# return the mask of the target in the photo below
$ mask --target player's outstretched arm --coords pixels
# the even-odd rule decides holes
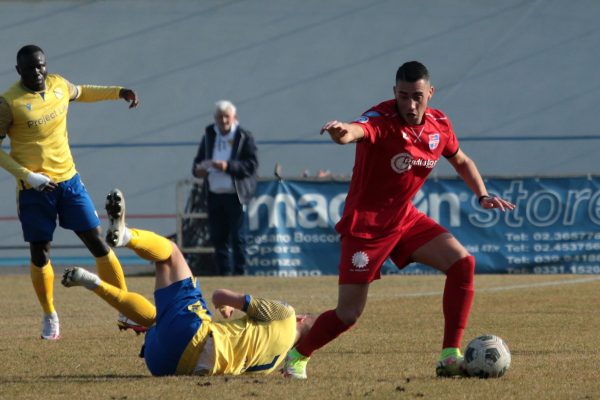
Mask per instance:
[[[346,144],[358,141],[364,137],[364,132],[362,128],[358,125],[349,123],[344,123],[336,120],[332,120],[324,124],[320,131],[321,136],[325,132],[329,133],[331,138],[335,143],[342,144]]]
[[[129,103],[129,109],[139,106],[139,98],[136,92],[130,89],[117,86],[80,85],[75,85],[67,81],[69,88],[70,101],[87,102],[95,102],[99,101],[123,99]]]
[[[497,196],[489,196],[484,182],[475,163],[463,152],[459,149],[457,153],[452,157],[448,159],[450,163],[465,182],[478,198],[480,206],[485,209],[490,209],[497,208],[503,211],[508,211],[513,210],[516,206],[512,203]]]
[[[214,306],[221,314],[225,318],[229,318],[233,313],[234,309],[243,310],[246,299],[246,294],[239,293],[226,289],[218,289],[213,292],[212,298],[212,302]]]
[[[285,319],[294,314],[293,308],[285,303],[278,301],[260,298],[236,292],[226,289],[216,289],[212,296],[212,301],[214,306],[221,314],[224,318],[228,318],[233,314],[234,308],[245,312],[251,318],[257,321],[265,321],[265,322]]]

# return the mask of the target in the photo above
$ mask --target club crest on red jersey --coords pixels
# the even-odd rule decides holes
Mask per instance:
[[[429,146],[430,150],[435,150],[438,146],[440,141],[440,137],[439,133],[435,133],[433,134],[429,134]]]
[[[365,251],[358,251],[353,254],[352,259],[352,263],[355,268],[359,270],[361,270],[365,268],[369,262],[369,258]]]

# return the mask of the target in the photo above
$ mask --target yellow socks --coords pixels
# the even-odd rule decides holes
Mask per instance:
[[[122,268],[112,249],[107,255],[96,259],[98,275],[102,281],[98,287],[93,290],[97,295],[130,319],[143,326],[149,327],[154,323],[156,316],[156,310],[154,305],[139,293],[128,292]],[[126,246],[136,252],[137,255],[144,259],[158,262],[167,260],[171,256],[173,249],[171,242],[167,239],[150,231],[141,230],[129,228],[131,237]]]
[[[143,326],[148,327],[154,323],[156,318],[156,307],[147,299],[136,292],[128,292],[122,268],[112,249],[107,255],[96,259],[96,263],[98,275],[102,281],[93,291],[100,297],[130,319]],[[158,262],[167,260],[171,255],[173,251],[172,243],[167,239],[150,231],[128,228],[131,237],[126,246],[134,251],[137,255],[146,260]]]
[[[50,260],[44,267],[38,267],[33,264],[30,264],[30,274],[32,283],[40,304],[42,307],[45,314],[52,314],[55,310],[53,303],[53,287],[54,275]]]
[[[149,327],[153,324],[156,318],[156,308],[152,303],[140,294],[133,292],[129,292],[125,289],[120,289],[103,281],[93,291],[100,297],[127,317],[142,326]]]
[[[146,260],[158,262],[167,260],[171,255],[173,251],[172,243],[167,239],[153,232],[139,229],[128,228],[131,234],[131,238],[127,245],[127,247],[133,250],[137,255]]]
[[[106,256],[96,258],[96,263],[97,273],[101,280],[123,290],[127,290],[124,274],[120,263],[112,248]]]

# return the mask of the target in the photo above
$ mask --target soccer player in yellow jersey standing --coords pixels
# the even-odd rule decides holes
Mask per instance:
[[[116,246],[125,246],[136,252],[140,257],[154,262],[156,267],[154,296],[156,307],[155,314],[146,312],[153,307],[149,301],[139,294],[120,289],[106,282],[96,275],[82,268],[70,268],[65,271],[62,282],[67,287],[82,286],[92,291],[109,304],[137,323],[150,328],[147,332],[142,353],[149,371],[154,375],[237,375],[245,373],[267,374],[277,369],[284,359],[287,352],[310,328],[314,322],[314,317],[307,315],[297,315],[292,307],[282,302],[260,298],[224,289],[216,290],[212,296],[213,305],[227,320],[232,314],[234,309],[243,310],[247,315],[236,320],[214,321],[201,292],[192,275],[191,271],[178,247],[167,239],[152,232],[139,229],[130,228],[125,225],[125,203],[122,193],[115,188],[107,197],[107,209],[111,224],[107,235]]]
[[[126,289],[123,273],[118,260],[101,236],[100,223],[93,203],[78,175],[69,147],[67,128],[67,114],[70,101],[94,102],[98,101],[123,99],[129,102],[129,108],[136,108],[139,102],[136,92],[126,88],[111,86],[74,85],[58,74],[48,74],[45,55],[42,49],[34,45],[27,45],[18,50],[16,69],[21,78],[0,96],[0,144],[7,135],[10,139],[10,155],[0,148],[0,166],[17,178],[17,192],[18,212],[25,241],[30,243],[31,264],[30,268],[32,283],[44,313],[41,339],[57,340],[60,334],[58,317],[53,302],[53,281],[54,275],[49,255],[57,218],[61,227],[74,231],[96,259],[97,271],[103,279],[120,288]],[[126,322],[120,318],[120,326]]]

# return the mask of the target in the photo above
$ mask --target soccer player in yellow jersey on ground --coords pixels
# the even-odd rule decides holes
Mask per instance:
[[[78,175],[69,147],[67,128],[67,114],[70,101],[90,102],[123,99],[129,102],[129,108],[137,107],[139,101],[135,92],[126,88],[111,86],[74,85],[60,75],[48,73],[45,54],[37,45],[27,45],[18,50],[16,69],[21,78],[0,96],[0,144],[7,135],[10,139],[10,155],[0,148],[0,166],[17,178],[17,207],[25,241],[30,243],[31,264],[30,269],[32,283],[44,313],[41,339],[57,340],[60,334],[58,317],[53,304],[53,285],[54,275],[49,255],[57,218],[61,227],[74,231],[96,259],[97,270],[102,279],[122,289],[126,287],[121,267],[117,258],[101,236],[100,223],[93,203]],[[123,328],[130,327],[125,319],[120,315],[119,326]]]
[[[244,317],[231,321],[215,322],[184,258],[177,246],[167,239],[152,232],[125,226],[125,203],[123,194],[116,188],[107,197],[107,209],[110,225],[107,235],[107,242],[132,249],[138,256],[154,262],[156,267],[154,300],[156,307],[156,313],[146,311],[155,309],[148,300],[139,294],[115,287],[89,271],[78,267],[66,269],[61,283],[67,287],[82,286],[90,290],[132,320],[148,328],[142,353],[149,371],[154,375],[237,375],[245,373],[256,373],[267,374],[275,370],[283,361],[287,352],[312,326],[315,317],[304,315],[297,315],[292,307],[279,301],[268,300],[223,289],[216,290],[212,296],[213,305],[225,319],[230,318],[235,308],[246,313]]]

